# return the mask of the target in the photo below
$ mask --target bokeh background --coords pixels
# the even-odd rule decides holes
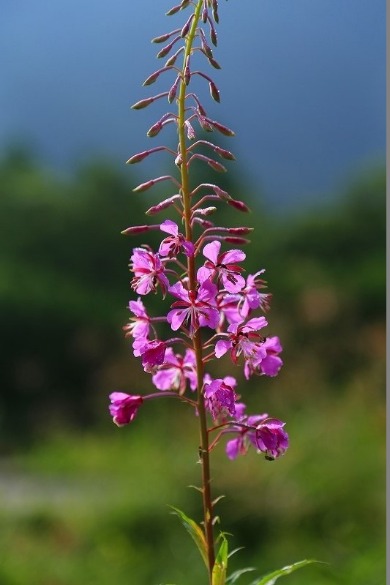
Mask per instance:
[[[200,496],[188,485],[199,483],[196,421],[178,404],[149,403],[130,428],[116,429],[107,414],[108,395],[113,389],[147,393],[151,385],[122,334],[131,293],[127,266],[132,246],[142,241],[125,239],[119,232],[130,224],[144,223],[144,210],[164,193],[158,189],[142,197],[131,193],[133,186],[165,170],[164,156],[134,169],[123,166],[126,158],[150,144],[144,133],[158,115],[155,110],[129,111],[129,105],[149,94],[140,84],[157,66],[149,39],[182,22],[183,14],[170,21],[163,16],[170,3],[149,1],[130,2],[16,0],[2,5],[0,44],[3,56],[0,90],[0,240],[1,399],[0,418],[0,583],[6,585],[150,585],[164,583],[195,585],[206,579],[196,550],[167,505],[175,505],[199,520]],[[253,212],[245,217],[221,207],[218,221],[234,225],[247,224],[256,228],[248,252],[248,272],[264,267],[274,302],[269,317],[271,333],[282,337],[285,365],[277,379],[255,379],[240,388],[253,412],[265,411],[287,421],[292,447],[284,458],[271,464],[254,453],[234,462],[227,461],[221,444],[213,456],[213,491],[226,496],[218,505],[224,531],[232,533],[231,548],[244,547],[231,560],[233,569],[254,565],[258,575],[306,557],[326,562],[285,578],[291,584],[383,585],[384,581],[385,291],[385,1],[231,0],[220,3],[220,40],[215,55],[224,68],[213,75],[223,95],[220,106],[210,105],[209,114],[236,130],[236,138],[219,141],[237,155],[222,183],[232,194],[248,203]],[[217,366],[214,373],[224,375],[227,362]],[[158,298],[150,300],[158,312]],[[242,380],[240,370],[229,371]]]

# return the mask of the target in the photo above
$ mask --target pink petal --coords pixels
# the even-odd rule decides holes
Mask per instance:
[[[184,287],[181,282],[178,282],[168,288],[168,292],[177,298],[178,298],[187,302],[189,301],[189,297],[188,292]]]
[[[213,241],[205,246],[203,249],[203,255],[212,262],[216,265],[218,262],[218,257],[220,250],[221,246],[221,242],[217,241]]]
[[[171,325],[172,331],[176,331],[180,328],[184,321],[188,313],[188,309],[172,309],[167,315],[167,320]]]
[[[245,280],[241,275],[235,274],[234,275],[235,283],[232,282],[224,272],[222,276],[222,281],[225,288],[229,293],[236,293],[241,291],[245,286]]]
[[[168,233],[174,236],[178,236],[178,227],[176,223],[170,220],[166,220],[160,224],[160,230],[166,233]]]
[[[242,250],[237,249],[233,249],[226,252],[222,254],[219,260],[219,262],[226,265],[228,264],[245,261],[246,255]]]
[[[253,331],[257,331],[268,325],[268,323],[264,316],[260,316],[262,317],[254,318],[250,319],[243,327],[242,330],[244,332]]]
[[[220,340],[216,343],[215,348],[215,356],[218,358],[222,357],[231,347],[231,342],[227,340]]]

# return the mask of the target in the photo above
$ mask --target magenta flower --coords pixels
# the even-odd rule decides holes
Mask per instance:
[[[132,288],[139,294],[145,295],[152,291],[155,292],[158,284],[160,285],[164,296],[165,296],[169,282],[164,272],[164,266],[159,256],[148,250],[143,248],[134,248],[131,258],[131,270],[135,273],[131,283]]]
[[[283,361],[279,356],[282,350],[282,347],[278,336],[267,337],[263,344],[263,348],[266,352],[266,356],[261,359],[258,363],[247,362],[244,367],[244,373],[247,380],[250,376],[253,373],[263,374],[272,377],[276,376],[283,365]]]
[[[229,415],[233,418],[236,414],[235,403],[236,395],[233,388],[235,384],[235,378],[227,377],[224,379],[216,379],[204,385],[204,394],[206,407],[211,413],[214,419],[218,419],[220,416]],[[229,383],[232,379],[232,386]]]
[[[172,304],[172,309],[167,316],[167,320],[171,325],[172,330],[176,331],[184,324],[188,327],[191,336],[201,326],[207,326],[213,329],[217,327],[219,320],[219,313],[214,305],[217,292],[217,287],[209,280],[204,280],[196,293],[186,290],[181,282],[178,282],[169,288],[169,292],[174,296],[180,299]]]
[[[166,350],[166,345],[164,342],[157,340],[149,341],[145,340],[143,344],[138,349],[139,354],[141,357],[142,364],[145,372],[153,372],[157,366],[161,365],[164,361],[165,354]]]
[[[250,319],[246,324],[240,324],[234,323],[228,326],[228,339],[222,339],[217,342],[215,346],[215,354],[218,359],[228,351],[230,351],[232,362],[236,363],[242,352],[246,366],[248,363],[254,372],[261,362],[267,355],[264,346],[265,338],[256,332],[269,324],[263,316],[262,317]]]
[[[145,339],[148,337],[150,329],[150,319],[146,312],[146,310],[140,298],[138,300],[129,302],[129,308],[132,313],[135,316],[130,318],[131,322],[123,328],[126,333],[126,336],[131,336],[134,338],[141,338]]]
[[[240,302],[242,297],[240,293],[236,294],[230,294],[222,293],[217,296],[217,307],[220,312],[220,326],[222,328],[225,318],[229,324],[238,323],[242,323],[243,318],[239,311]]]
[[[166,220],[160,224],[160,230],[171,235],[167,237],[160,243],[159,252],[160,256],[166,256],[170,257],[175,256],[183,249],[183,252],[188,256],[193,256],[195,248],[192,242],[186,240],[184,235],[179,233],[178,227],[176,223],[170,220]]]
[[[143,399],[141,396],[131,395],[121,392],[112,392],[109,397],[112,403],[109,406],[109,410],[115,424],[120,427],[128,424],[133,421],[137,413],[139,406],[143,403]]]
[[[267,459],[273,460],[283,454],[287,450],[289,443],[288,435],[284,430],[285,423],[277,419],[269,418],[267,414],[263,414],[247,417],[243,416],[239,421],[242,425],[237,424],[233,431],[238,433],[238,437],[227,442],[226,447],[227,456],[231,459],[235,459],[240,454],[246,454],[250,443],[259,451],[265,453]]]
[[[198,270],[198,281],[201,282],[209,278],[213,279],[215,275],[222,280],[223,285],[226,290],[231,293],[239,292],[245,285],[245,280],[239,273],[244,269],[235,263],[242,262],[246,257],[245,253],[240,250],[231,250],[220,254],[221,242],[216,240],[206,245],[203,249],[203,254],[207,259],[203,267]]]
[[[184,357],[179,354],[175,354],[171,348],[168,348],[165,353],[164,361],[158,368],[152,379],[154,384],[158,389],[163,391],[170,390],[177,390],[181,396],[185,392],[188,379],[191,390],[195,390],[197,386],[196,364],[194,351],[190,349],[186,350]]]
[[[264,273],[264,268],[253,275],[248,275],[246,285],[241,292],[242,298],[239,304],[239,308],[242,318],[246,318],[250,312],[260,307],[264,311],[269,310],[269,303],[272,297],[271,293],[260,293],[258,289],[261,288],[265,288],[265,281],[257,277],[263,273]]]

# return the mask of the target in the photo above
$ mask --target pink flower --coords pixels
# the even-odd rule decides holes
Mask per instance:
[[[222,415],[229,415],[233,418],[236,414],[235,403],[236,395],[234,391],[233,386],[228,383],[232,380],[232,384],[236,384],[234,378],[227,377],[224,379],[216,379],[204,385],[204,394],[206,407],[211,413],[214,419],[218,419]]]
[[[131,270],[135,273],[131,283],[132,288],[139,294],[145,295],[152,291],[154,292],[158,284],[160,285],[164,296],[165,296],[169,282],[164,272],[164,267],[158,255],[144,248],[135,248],[131,257]]]
[[[170,347],[166,351],[164,361],[158,368],[152,379],[154,384],[158,389],[163,391],[170,390],[178,390],[180,395],[186,391],[187,380],[189,380],[191,390],[195,390],[197,386],[196,364],[194,351],[190,349],[186,350],[184,357],[179,354],[175,354]]]
[[[243,415],[239,421],[243,425],[237,424],[233,431],[237,433],[238,437],[227,442],[226,447],[227,456],[231,459],[235,459],[240,454],[246,454],[250,443],[259,451],[265,453],[267,459],[272,460],[283,454],[287,450],[289,443],[288,435],[284,430],[285,423],[277,419],[269,418],[267,414],[263,414],[247,417]]]
[[[193,243],[185,239],[184,235],[179,233],[177,224],[170,220],[166,220],[160,224],[160,230],[171,235],[165,238],[160,244],[159,251],[160,256],[167,256],[169,257],[176,256],[183,248],[183,252],[188,256],[193,256],[195,247]]]
[[[269,303],[272,296],[270,293],[261,293],[257,290],[260,288],[265,288],[266,285],[263,279],[258,278],[265,270],[261,270],[253,275],[248,275],[246,285],[241,292],[242,298],[239,304],[239,308],[242,318],[246,318],[250,312],[260,307],[264,311],[269,310]]]
[[[126,337],[131,336],[134,338],[141,338],[145,339],[148,337],[150,328],[150,319],[146,312],[146,310],[140,298],[138,300],[129,302],[129,310],[133,313],[134,317],[129,318],[132,321],[123,328],[126,333]]]
[[[257,318],[250,319],[246,324],[241,324],[233,323],[228,328],[228,339],[222,339],[217,342],[215,346],[215,354],[218,359],[228,351],[230,351],[232,362],[237,363],[238,358],[242,353],[244,358],[245,364],[249,364],[254,371],[258,367],[262,359],[266,357],[266,351],[264,347],[265,338],[256,332],[264,327],[268,324],[264,316]]]
[[[137,413],[139,406],[143,403],[143,399],[141,396],[131,395],[121,392],[112,392],[109,397],[111,401],[109,408],[110,413],[113,418],[113,422],[119,427],[128,424],[133,421]]]
[[[244,269],[235,263],[242,262],[246,257],[245,253],[240,250],[231,250],[220,254],[221,243],[217,240],[206,245],[203,250],[203,254],[207,259],[203,267],[198,270],[198,281],[201,282],[209,278],[213,279],[216,274],[219,280],[221,279],[224,287],[228,292],[233,293],[239,292],[245,285],[245,280],[239,273]]]
[[[145,372],[153,372],[155,369],[155,367],[161,365],[164,361],[165,354],[166,350],[166,345],[164,342],[157,340],[149,341],[145,340],[143,344],[138,349],[139,354],[141,357],[142,364]]]
[[[213,329],[217,327],[219,320],[219,313],[214,305],[217,292],[217,287],[209,280],[205,280],[200,286],[197,292],[194,293],[185,289],[182,283],[178,282],[169,288],[169,292],[174,296],[180,299],[172,304],[172,309],[167,316],[167,320],[171,325],[172,330],[176,331],[185,323],[188,328],[191,336],[201,326],[207,326]]]
[[[261,359],[258,363],[251,363],[247,362],[244,367],[244,373],[247,380],[253,372],[273,377],[277,375],[283,364],[282,360],[278,354],[283,350],[278,336],[267,337],[263,344],[263,348],[266,352],[266,356]]]

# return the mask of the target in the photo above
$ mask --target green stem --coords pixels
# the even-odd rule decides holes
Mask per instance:
[[[215,561],[213,526],[213,512],[212,508],[210,466],[209,447],[206,412],[202,390],[203,386],[203,350],[199,328],[195,333],[193,339],[193,346],[196,358],[197,376],[197,402],[200,436],[200,452],[202,468],[202,491],[205,535],[207,544],[209,582],[212,583],[212,572]],[[184,70],[187,60],[191,54],[196,31],[201,14],[202,0],[198,0],[195,10],[190,30],[187,34],[178,102],[178,126],[181,162],[181,190],[184,212],[185,234],[188,241],[193,241],[193,236],[191,222],[191,203],[188,165],[188,154],[185,123],[186,85],[184,79]],[[190,295],[195,295],[197,288],[196,274],[194,257],[189,257],[187,263]]]

